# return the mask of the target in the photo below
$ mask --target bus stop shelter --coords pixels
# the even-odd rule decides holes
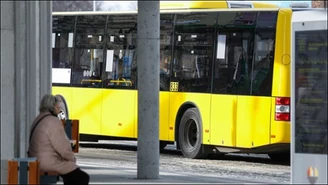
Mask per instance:
[[[31,123],[38,112],[39,103],[43,95],[51,93],[52,41],[52,1],[1,1],[1,114],[1,172],[2,178],[7,176],[7,165],[6,161],[15,158],[25,158],[28,144],[28,139]],[[158,134],[158,109],[154,109],[147,111],[148,104],[152,103],[156,108],[158,104],[159,93],[153,93],[159,90],[158,86],[159,82],[159,76],[152,72],[153,69],[159,70],[159,1],[139,1],[138,6],[139,12],[138,21],[144,24],[138,24],[138,44],[142,45],[139,50],[138,60],[143,62],[138,64],[138,70],[148,71],[144,75],[145,79],[140,81],[138,85],[140,93],[139,110],[146,110],[140,117],[143,127],[139,127],[139,133],[148,133],[139,138],[139,144],[142,149],[138,151],[138,177],[147,179],[150,178],[158,178],[159,174],[159,153],[156,155],[149,150],[154,150],[159,151]],[[1,184],[6,184],[6,177],[1,179]],[[153,123],[149,121],[154,119],[157,124],[150,126]],[[154,49],[154,52],[147,52],[150,48]]]

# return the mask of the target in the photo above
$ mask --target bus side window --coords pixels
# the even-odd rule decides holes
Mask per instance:
[[[71,77],[70,73],[72,65],[74,49],[73,41],[75,20],[75,16],[53,16],[53,21],[52,46],[52,65],[53,77],[52,79],[53,85],[64,86],[69,86],[71,82]]]
[[[137,47],[137,15],[108,15],[105,42],[106,40],[105,57],[105,64],[103,73],[102,78],[104,88],[136,89],[137,80],[137,68],[136,70],[137,64]]]
[[[261,96],[270,96],[272,89],[273,70],[274,62],[274,50],[276,27],[277,16],[277,12],[259,12],[256,30],[255,41],[255,47],[253,63],[252,74],[252,90],[251,94]]]
[[[101,80],[100,78],[102,69],[103,57],[104,29],[105,31],[106,15],[84,15],[77,17],[76,28],[74,59],[74,63],[72,71],[72,85],[75,86],[101,88]]]
[[[213,60],[213,52],[215,33],[215,26],[217,13],[182,13],[176,15],[174,39],[174,58],[172,66],[171,82],[179,82],[179,91],[190,92],[210,92],[212,71],[211,69]]]
[[[171,68],[172,59],[173,35],[174,23],[174,19],[175,15],[173,14],[161,14],[160,17],[160,90],[165,91],[169,91],[170,89],[170,85],[169,83],[171,71],[170,66]]]
[[[228,94],[249,95],[251,87],[250,76],[252,65],[252,61],[254,37],[254,32],[256,16],[256,12],[220,12],[218,18],[218,29],[216,52],[216,59],[214,67],[213,89],[213,93]]]
[[[257,49],[256,51],[252,73],[252,94],[257,95],[271,95],[272,77],[273,66],[274,36],[274,32],[272,33],[262,33],[262,38],[258,36],[258,33],[256,36]]]

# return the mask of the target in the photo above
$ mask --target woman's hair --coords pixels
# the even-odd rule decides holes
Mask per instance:
[[[54,112],[54,108],[56,104],[57,103],[61,101],[57,98],[57,97],[50,94],[45,94],[47,95],[44,95],[40,103],[40,105],[39,109],[40,113],[42,112],[46,112],[50,111],[52,113]]]

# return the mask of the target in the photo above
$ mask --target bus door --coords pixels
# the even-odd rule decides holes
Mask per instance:
[[[102,77],[103,87],[105,90],[103,91],[102,104],[103,115],[102,120],[102,133],[100,134],[107,135],[132,138],[137,138],[137,92],[135,91],[136,87],[136,43],[137,45],[136,37],[137,33],[136,31],[137,15],[108,15],[106,27],[106,36],[105,38],[106,46],[104,54],[105,62],[106,61]]]
[[[237,118],[236,122],[237,126],[236,135],[236,146],[243,148],[253,148],[268,145],[270,141],[271,111],[272,99],[271,94],[273,74],[274,52],[275,46],[274,48],[276,33],[276,18],[277,12],[258,12],[256,25],[252,36],[253,40],[249,51],[249,55],[254,57],[248,57],[248,67],[249,71],[248,76],[245,75],[244,91],[238,91],[237,110]]]
[[[239,30],[223,30],[218,33],[217,39],[217,50],[216,61],[214,65],[213,92],[212,99],[211,130],[215,129],[215,134],[211,135],[211,141],[218,145],[229,146],[236,146],[236,133],[237,99],[238,101],[237,95],[249,93],[249,75],[250,69],[249,56],[249,50],[252,38],[252,33]]]
[[[218,16],[218,21],[215,62],[213,68],[213,80],[211,108],[211,143],[218,145],[230,147],[236,147],[238,144],[238,139],[244,138],[243,133],[238,133],[244,128],[247,135],[249,128],[241,122],[238,122],[240,113],[238,112],[239,98],[244,95],[249,95],[251,87],[250,78],[252,67],[253,54],[254,36],[254,31],[256,16],[256,12],[220,12]]]

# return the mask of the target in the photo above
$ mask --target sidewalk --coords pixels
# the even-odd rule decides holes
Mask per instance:
[[[229,178],[219,177],[211,175],[205,175],[191,174],[180,172],[181,173],[160,172],[160,175],[159,179],[150,179],[146,180],[142,179],[137,179],[137,169],[133,167],[127,168],[128,167],[116,168],[118,167],[112,168],[108,166],[101,165],[101,166],[93,164],[87,163],[79,163],[78,165],[90,175],[90,184],[147,184],[160,183],[158,184],[171,183],[186,183],[190,184],[203,183],[236,183],[240,184],[247,183],[255,183],[266,184],[266,183],[251,181],[242,180],[237,177],[233,179]],[[58,182],[57,184],[62,184],[62,182]]]

